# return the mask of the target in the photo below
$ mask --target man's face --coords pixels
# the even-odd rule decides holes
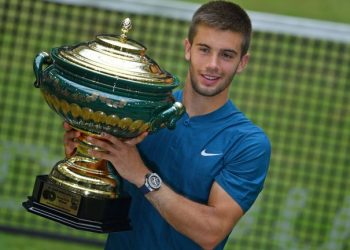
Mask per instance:
[[[191,85],[195,92],[203,96],[212,96],[223,95],[226,99],[230,84],[235,74],[242,71],[248,61],[248,55],[241,56],[242,35],[231,31],[224,31],[212,28],[204,25],[197,26],[197,32],[191,45],[187,39],[185,42],[185,59],[191,63],[189,69]]]

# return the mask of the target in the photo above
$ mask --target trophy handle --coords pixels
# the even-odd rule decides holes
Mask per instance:
[[[171,107],[165,110],[159,114],[152,120],[151,125],[151,131],[154,131],[160,128],[165,127],[169,128],[170,129],[174,129],[176,125],[176,121],[181,117],[185,110],[185,108],[182,103],[178,102],[175,102]]]
[[[47,52],[40,52],[35,58],[33,64],[33,69],[36,77],[36,81],[34,82],[34,86],[37,88],[39,88],[42,82],[42,73],[43,69],[42,69],[44,64],[47,65],[53,64],[50,56]]]

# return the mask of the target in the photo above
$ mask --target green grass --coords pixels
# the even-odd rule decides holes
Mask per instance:
[[[102,247],[84,245],[77,243],[69,243],[61,241],[44,239],[39,237],[32,237],[20,235],[6,233],[0,232],[0,248],[4,250],[37,250],[41,249],[54,250],[99,250],[104,248]]]

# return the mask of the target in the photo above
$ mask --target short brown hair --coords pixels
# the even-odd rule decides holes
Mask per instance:
[[[234,3],[220,0],[221,1],[211,1],[203,5],[194,13],[188,34],[188,38],[191,44],[192,44],[194,37],[196,34],[198,25],[205,25],[222,30],[228,30],[239,33],[243,35],[242,51],[242,56],[246,54],[248,51],[250,44],[252,29],[251,21],[247,13],[238,5]]]

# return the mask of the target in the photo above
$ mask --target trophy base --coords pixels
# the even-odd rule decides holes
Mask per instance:
[[[74,228],[92,232],[105,233],[129,230],[131,229],[130,221],[128,217],[128,212],[130,207],[131,199],[130,197],[119,197],[115,199],[98,199],[84,196],[62,188],[48,180],[48,175],[41,175],[36,177],[36,180],[32,196],[28,197],[28,200],[23,203],[24,208],[29,212]]]

